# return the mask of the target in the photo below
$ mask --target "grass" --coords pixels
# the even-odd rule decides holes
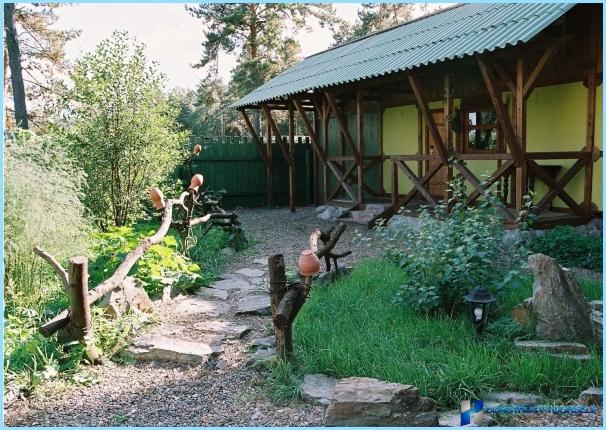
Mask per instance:
[[[516,334],[507,329],[512,327],[505,317],[502,326],[493,327],[493,335],[488,334],[482,342],[478,341],[472,326],[465,317],[453,318],[448,316],[422,317],[393,301],[398,288],[404,280],[402,271],[392,263],[382,260],[369,260],[359,265],[350,276],[326,288],[316,287],[294,324],[294,343],[301,373],[323,373],[336,377],[363,376],[418,386],[422,395],[436,399],[440,408],[457,406],[463,398],[482,398],[483,394],[493,390],[521,390],[541,393],[553,399],[574,399],[586,386],[602,386],[602,360],[597,350],[592,350],[592,359],[582,363],[572,360],[514,350],[510,337]],[[528,296],[532,290],[531,283],[527,282],[503,300],[504,316],[509,308]],[[586,281],[584,288],[591,298],[598,297],[598,284]]]

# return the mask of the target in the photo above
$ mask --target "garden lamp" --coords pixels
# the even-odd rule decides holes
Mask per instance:
[[[470,304],[472,316],[472,320],[478,334],[481,332],[487,323],[492,303],[494,303],[496,300],[486,289],[480,286],[477,286],[468,294],[464,296],[465,301]]]

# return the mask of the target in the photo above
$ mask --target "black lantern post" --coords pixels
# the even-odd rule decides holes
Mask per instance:
[[[463,298],[470,304],[472,320],[477,333],[480,334],[486,325],[487,323],[492,304],[497,300],[485,289],[479,285]]]

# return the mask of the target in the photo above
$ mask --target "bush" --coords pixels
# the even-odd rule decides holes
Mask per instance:
[[[558,263],[564,266],[569,267],[583,268],[595,271],[602,271],[602,258],[603,246],[601,237],[587,236],[581,235],[572,226],[559,226],[533,239],[530,244],[530,250],[534,253],[541,253],[556,259]]]
[[[406,276],[397,296],[408,306],[426,312],[439,310],[449,313],[459,310],[463,302],[463,296],[476,286],[481,285],[496,294],[500,294],[501,289],[510,283],[517,274],[514,270],[499,270],[499,264],[505,251],[503,240],[503,222],[497,211],[497,206],[490,196],[476,207],[470,207],[458,202],[466,200],[457,182],[452,185],[456,199],[450,213],[443,203],[431,209],[425,207],[420,210],[418,226],[403,223],[390,228],[378,227],[377,234],[385,245],[386,255],[401,266]]]

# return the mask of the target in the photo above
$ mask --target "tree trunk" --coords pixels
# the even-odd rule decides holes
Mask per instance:
[[[269,257],[268,262],[270,286],[270,290],[272,317],[274,320],[278,312],[278,307],[286,291],[286,280],[284,259],[282,254],[277,254]],[[292,359],[292,337],[290,327],[279,327],[274,322],[274,330],[278,355],[280,357],[288,360]]]
[[[14,20],[15,4],[8,3],[4,5],[4,23],[7,48],[11,73],[12,90],[14,103],[16,126],[24,129],[29,129],[27,113],[24,84],[22,73],[21,56],[18,38]]]

